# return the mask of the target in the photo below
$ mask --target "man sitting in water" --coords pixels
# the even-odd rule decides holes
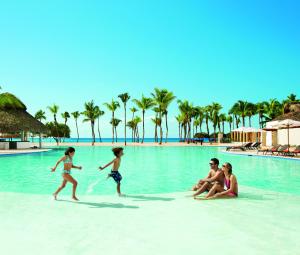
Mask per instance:
[[[197,192],[192,195],[195,197],[201,194],[206,191],[208,191],[212,188],[215,183],[217,183],[221,186],[224,187],[224,174],[222,170],[220,169],[219,168],[219,160],[216,158],[212,158],[209,164],[210,166],[210,170],[207,177],[203,179],[199,180],[199,181],[192,189],[192,190]]]

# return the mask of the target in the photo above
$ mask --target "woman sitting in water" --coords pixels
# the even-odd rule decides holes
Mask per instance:
[[[78,197],[77,199],[76,195],[77,182],[71,175],[71,169],[74,168],[81,170],[82,168],[81,166],[77,166],[73,165],[73,158],[75,153],[75,149],[73,147],[69,147],[65,152],[65,155],[56,163],[55,167],[51,168],[52,172],[56,172],[55,171],[58,165],[62,162],[64,163],[64,167],[62,173],[63,181],[61,185],[53,195],[56,201],[58,193],[66,186],[67,182],[69,182],[73,184],[72,200],[73,199],[77,201],[78,201]]]
[[[232,172],[232,165],[229,163],[225,163],[222,167],[222,171],[223,171],[225,176],[224,181],[225,185],[227,189],[225,190],[221,185],[217,183],[213,186],[209,192],[206,197],[207,199],[220,198],[234,198],[238,197],[238,185],[236,177]]]

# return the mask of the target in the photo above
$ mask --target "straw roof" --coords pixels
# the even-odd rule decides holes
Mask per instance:
[[[300,121],[300,112],[291,112],[284,114],[280,116],[279,116],[272,121],[279,121],[287,119],[295,120],[296,121]]]
[[[13,95],[9,93],[2,93],[0,96],[0,133],[14,133],[23,131],[38,132],[47,132],[47,129],[45,125],[36,119],[26,111],[26,106],[18,98]]]

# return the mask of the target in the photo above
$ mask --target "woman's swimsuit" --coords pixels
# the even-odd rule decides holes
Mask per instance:
[[[65,160],[63,161],[65,165],[66,164],[73,164],[72,158],[68,156],[67,156]],[[63,174],[71,174],[71,170],[69,170],[63,169]]]
[[[229,178],[228,180],[225,176],[224,181],[227,189],[230,189],[231,186],[231,182]],[[238,195],[238,194],[234,192],[231,192],[227,194],[230,196],[235,197],[239,196]]]
[[[108,176],[108,177],[112,177],[117,184],[119,184],[121,182],[122,178],[121,173],[120,175],[119,171],[117,171],[111,170],[111,172]]]

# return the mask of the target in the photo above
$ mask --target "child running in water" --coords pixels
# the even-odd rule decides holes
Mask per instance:
[[[117,192],[119,196],[122,196],[121,191],[121,183],[122,177],[118,170],[119,170],[120,165],[121,161],[121,157],[124,155],[123,150],[123,148],[119,147],[112,149],[114,156],[117,157],[103,167],[100,166],[99,168],[101,172],[103,170],[107,167],[113,164],[113,166],[111,172],[108,176],[108,178],[112,177],[117,184]]]
[[[55,167],[51,168],[52,172],[55,172],[56,169],[61,162],[65,163],[64,164],[63,172],[62,173],[63,181],[61,185],[56,191],[53,195],[55,200],[57,200],[57,196],[60,191],[66,186],[67,182],[69,182],[73,184],[72,200],[73,199],[77,201],[78,201],[78,197],[77,199],[76,195],[77,182],[71,175],[71,169],[74,168],[81,170],[83,168],[80,166],[74,166],[73,163],[73,158],[75,153],[75,149],[73,147],[69,147],[65,152],[65,155],[56,163]]]

